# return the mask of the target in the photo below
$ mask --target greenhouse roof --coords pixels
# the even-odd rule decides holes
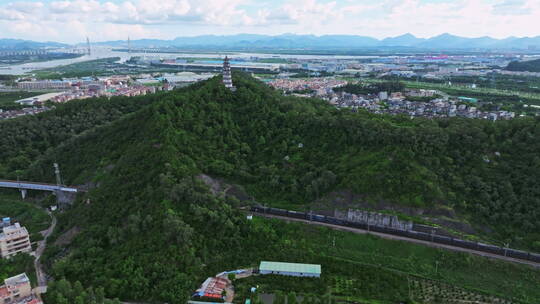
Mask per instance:
[[[280,262],[274,262],[262,261],[260,264],[259,270],[262,271],[288,272],[306,273],[321,274],[321,265],[311,264],[290,263]]]

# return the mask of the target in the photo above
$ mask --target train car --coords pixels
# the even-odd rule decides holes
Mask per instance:
[[[368,225],[367,223],[363,223],[357,222],[356,224],[356,228],[366,230],[368,230]]]
[[[302,212],[292,211],[288,211],[288,216],[293,218],[302,219],[306,219],[307,217],[306,218],[306,213]]]
[[[384,233],[395,235],[397,235],[399,230],[394,228],[386,227],[382,227],[386,232]]]
[[[365,229],[365,224],[359,222],[347,221],[346,222],[346,226],[357,229]]]
[[[396,229],[394,233],[396,235],[405,237],[409,237],[408,231],[404,230],[402,230]]]
[[[469,249],[477,250],[478,248],[477,244],[475,242],[459,239],[453,239],[453,245],[455,246],[464,248]]]
[[[530,253],[529,256],[529,260],[533,261],[534,262],[540,263],[540,254],[536,253]]]
[[[433,235],[433,241],[439,243],[448,245],[452,245],[452,238],[450,237],[438,235]]]
[[[477,250],[489,253],[497,254],[500,255],[504,255],[503,249],[497,246],[482,243],[478,243],[477,246]]]
[[[317,214],[312,214],[314,215],[311,215],[313,221],[321,222],[325,222],[326,216],[321,215]]]
[[[413,239],[417,239],[417,236],[418,232],[413,230],[407,230],[409,231],[405,231],[406,237],[413,238]]]
[[[358,225],[359,223],[351,221],[346,220],[342,220],[343,224],[343,226],[354,228],[358,228]]]
[[[504,254],[504,250],[506,250],[506,256],[519,259],[528,260],[529,258],[529,253],[524,251],[507,248],[501,249],[503,252],[503,256]]]
[[[275,208],[268,208],[267,210],[267,214],[268,213],[276,215],[284,216],[288,216],[288,211],[286,210]]]
[[[326,223],[332,224],[335,225],[347,226],[344,220],[338,219],[339,218],[330,217],[326,217],[325,222]]]
[[[260,212],[262,213],[264,211],[262,207],[256,206],[252,206],[250,209],[250,211],[255,212]]]
[[[381,233],[392,234],[392,231],[388,228],[380,226],[370,225],[369,229],[371,230],[369,231],[377,232]]]
[[[415,238],[421,240],[427,241],[431,241],[432,240],[431,235],[426,233],[420,232],[416,232]]]

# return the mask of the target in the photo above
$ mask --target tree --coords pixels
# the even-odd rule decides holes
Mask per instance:
[[[296,293],[294,292],[290,292],[287,297],[287,304],[297,304],[297,300]]]
[[[285,296],[284,296],[283,292],[279,291],[277,291],[274,293],[274,297],[273,304],[286,304]]]

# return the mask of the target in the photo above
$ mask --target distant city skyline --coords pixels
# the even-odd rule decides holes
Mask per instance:
[[[476,37],[489,36],[495,38],[540,36],[540,1],[536,0],[336,0],[169,0],[120,0],[26,1],[0,0],[0,38],[10,38],[71,43],[83,42],[88,35],[92,41],[126,40],[129,35],[132,40],[144,38],[165,39],[209,34],[222,35],[245,33],[275,35],[286,33],[323,35],[339,34],[369,36],[380,39],[410,33],[418,37],[427,38],[446,33],[466,37]]]

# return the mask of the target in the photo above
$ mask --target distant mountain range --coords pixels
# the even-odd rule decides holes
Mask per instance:
[[[56,42],[38,42],[26,40],[16,39],[0,39],[0,51],[4,50],[30,50],[46,48],[51,48],[66,47],[70,45]]]
[[[536,48],[540,50],[540,36],[523,38],[511,37],[504,39],[497,39],[489,37],[471,38],[460,37],[449,34],[444,34],[430,38],[419,38],[409,34],[379,40],[371,37],[352,35],[326,35],[322,36],[285,34],[276,36],[244,34],[225,36],[209,35],[190,37],[179,37],[171,40],[144,39],[131,41],[132,47],[190,47],[213,48],[218,47],[232,49],[246,49],[250,48],[259,49],[348,49],[375,48],[435,49],[460,49],[464,50],[485,49],[525,49]],[[111,41],[97,43],[101,45],[126,46],[128,42],[124,41]]]
[[[468,50],[513,49],[517,50],[532,49],[540,49],[540,36],[519,38],[511,37],[504,39],[497,39],[489,37],[468,38],[445,34],[440,35],[430,38],[418,38],[411,34],[407,34],[395,37],[386,38],[381,40],[366,36],[350,35],[325,35],[321,36],[307,35],[284,34],[275,36],[250,34],[227,35],[229,36],[208,35],[189,37],[179,37],[172,40],[149,39],[131,40],[131,47],[179,47],[207,49],[219,48],[224,49],[283,49],[287,50],[304,49],[316,50],[347,49],[373,49],[382,48],[386,49],[435,50]],[[66,46],[65,44],[53,42],[38,42],[10,39],[0,39],[0,49],[40,48]],[[106,45],[118,47],[127,47],[127,40],[111,41],[92,43],[94,45]]]

